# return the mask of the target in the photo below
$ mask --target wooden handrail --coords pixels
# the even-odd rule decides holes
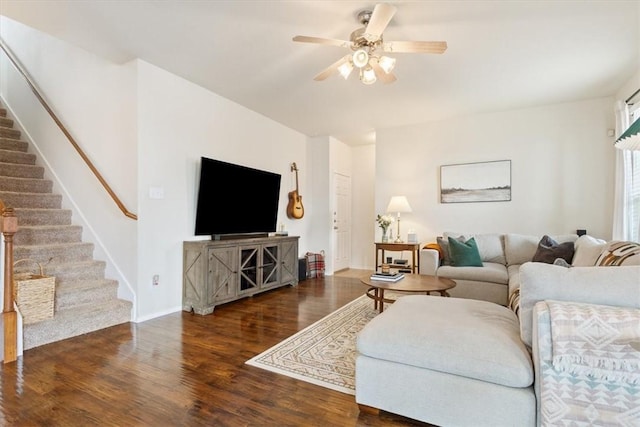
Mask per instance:
[[[110,196],[125,216],[137,220],[137,215],[129,211],[108,184],[66,128],[44,99],[33,81],[17,60],[6,46],[3,40],[0,39],[0,46],[16,69],[23,77],[36,97],[69,141]]]
[[[6,208],[4,204],[0,199],[0,230],[4,237],[4,276],[3,313],[4,347],[4,363],[9,363],[17,360],[17,314],[14,308],[13,269],[13,238],[18,228],[18,221],[12,208]]]

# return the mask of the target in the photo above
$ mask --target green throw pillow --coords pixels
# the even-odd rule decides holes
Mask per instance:
[[[458,267],[466,266],[481,267],[483,266],[481,258],[474,238],[471,238],[464,243],[450,237],[448,238],[449,246],[449,251],[452,265]]]

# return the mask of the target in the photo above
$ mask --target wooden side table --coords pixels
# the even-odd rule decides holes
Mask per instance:
[[[396,264],[391,263],[389,267],[399,269],[411,269],[411,273],[415,274],[419,273],[419,257],[420,243],[402,243],[380,242],[375,242],[376,250],[375,258],[376,268],[384,262],[385,258],[385,251],[398,251],[396,252],[408,251],[412,251],[412,262],[410,265]],[[381,250],[381,262],[378,262],[378,256]]]

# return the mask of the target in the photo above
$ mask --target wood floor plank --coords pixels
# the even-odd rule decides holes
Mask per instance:
[[[360,411],[354,397],[245,364],[247,360],[281,341],[363,294],[366,289],[356,278],[334,277],[304,280],[298,286],[282,288],[217,307],[212,315],[202,316],[184,312],[174,313],[138,324],[129,323],[28,350],[14,363],[2,365],[0,375],[0,425],[25,426],[361,426],[428,426],[426,424],[383,412],[377,415]]]

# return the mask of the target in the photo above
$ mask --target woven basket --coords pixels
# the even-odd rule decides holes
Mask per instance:
[[[43,273],[43,268],[41,264],[34,260],[28,259],[22,259],[14,262],[14,269],[17,264],[26,261],[30,261],[38,265],[40,274],[24,273],[14,274],[14,296],[20,312],[23,318],[23,324],[29,324],[38,322],[53,317],[54,309],[55,283],[55,277],[45,276]]]

